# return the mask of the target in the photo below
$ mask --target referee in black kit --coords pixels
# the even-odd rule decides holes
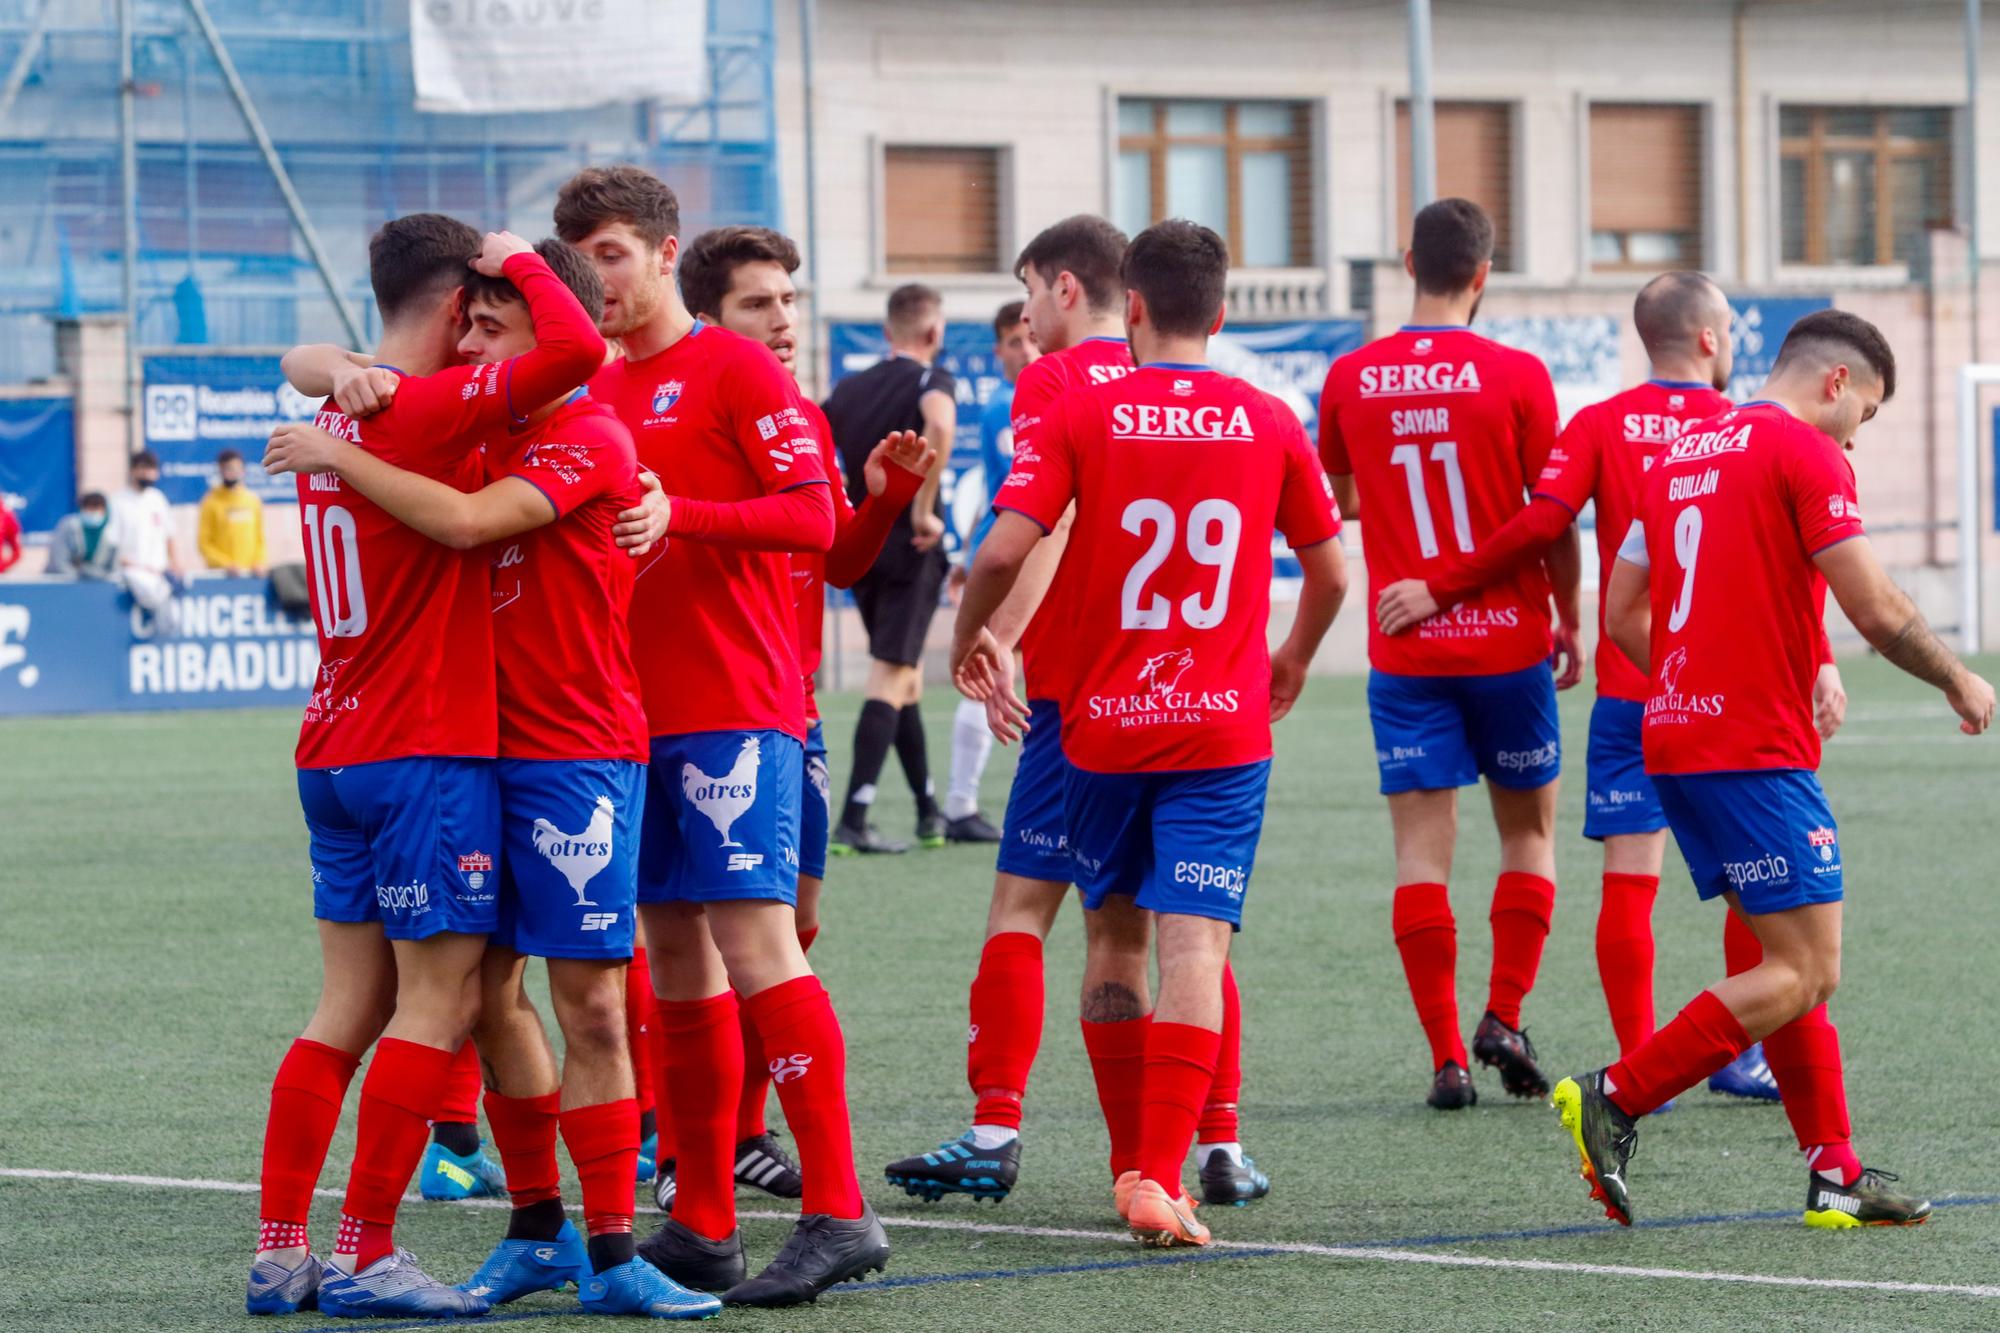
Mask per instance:
[[[923,647],[948,569],[939,482],[945,467],[934,467],[908,509],[898,517],[874,566],[851,589],[869,636],[871,666],[854,741],[852,774],[840,818],[830,837],[835,852],[901,852],[907,845],[882,838],[867,818],[892,743],[917,801],[917,842],[936,847],[946,842],[946,823],[934,797],[920,710]],[[890,293],[885,330],[892,353],[882,363],[838,383],[824,404],[851,498],[858,504],[865,493],[864,462],[876,444],[893,431],[916,431],[934,445],[941,460],[950,458],[956,413],[955,384],[949,373],[933,364],[941,350],[945,328],[941,294],[929,286],[909,283]]]

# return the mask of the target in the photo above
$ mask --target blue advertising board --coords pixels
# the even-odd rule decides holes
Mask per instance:
[[[1745,295],[1731,297],[1731,336],[1735,359],[1726,396],[1738,403],[1750,401],[1761,388],[1773,367],[1778,350],[1792,325],[1803,316],[1832,306],[1831,296],[1771,296]]]
[[[174,600],[170,635],[114,585],[97,581],[0,581],[0,716],[54,713],[167,710],[304,704],[318,671],[318,647],[311,620],[290,617],[270,595],[264,579],[197,579]]]
[[[47,532],[73,507],[76,493],[74,400],[66,396],[0,398],[0,491],[27,533]]]
[[[178,354],[143,357],[145,446],[161,458],[161,489],[172,504],[197,503],[213,483],[215,455],[223,448],[235,447],[252,465],[247,469],[246,485],[266,500],[294,501],[295,483],[289,476],[269,477],[255,463],[261,458],[269,432],[280,423],[310,419],[319,403],[295,391],[283,378],[277,354]]]

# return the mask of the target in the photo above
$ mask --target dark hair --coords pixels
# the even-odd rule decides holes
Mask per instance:
[[[157,470],[160,466],[160,460],[155,453],[147,449],[141,449],[131,455],[128,462],[128,471],[134,471],[144,466],[149,466]]]
[[[1420,210],[1413,219],[1410,249],[1416,285],[1421,293],[1450,297],[1469,289],[1480,265],[1492,259],[1495,232],[1491,219],[1479,205],[1463,198],[1450,197],[1437,200]]]
[[[1804,316],[1790,327],[1772,368],[1774,376],[1794,364],[1812,361],[1828,366],[1858,356],[1882,383],[1884,402],[1893,397],[1896,386],[1896,364],[1894,354],[1883,334],[1874,324],[1850,312],[1827,308]]]
[[[993,323],[996,338],[1004,338],[1009,331],[1022,322],[1025,310],[1025,301],[1015,300],[1003,304],[996,314]]]
[[[480,249],[480,235],[465,223],[438,213],[417,213],[390,220],[374,233],[369,244],[371,283],[383,323],[394,323],[408,315],[425,313],[467,280],[470,261]]]
[[[720,316],[722,302],[732,287],[735,270],[745,264],[763,262],[779,264],[788,274],[796,271],[802,261],[793,240],[770,228],[735,225],[710,229],[697,236],[683,251],[676,268],[684,303],[692,314]]]
[[[78,499],[78,510],[94,507],[108,509],[108,501],[102,492],[92,491],[81,494]]]
[[[913,337],[922,332],[923,327],[942,306],[943,297],[937,289],[921,283],[909,283],[898,287],[891,292],[887,302],[886,323],[893,337]]]
[[[554,237],[547,237],[535,244],[534,250],[573,294],[594,324],[602,318],[604,298],[602,281],[593,264],[571,244]],[[468,305],[475,300],[496,306],[520,302],[524,299],[512,282],[504,277],[489,277],[472,270],[465,282]]]
[[[1071,273],[1082,286],[1089,309],[1100,315],[1116,310],[1121,299],[1120,266],[1128,239],[1116,226],[1098,215],[1078,214],[1051,225],[1033,238],[1021,252],[1014,267],[1015,277],[1024,281],[1027,269],[1032,266],[1045,284],[1053,285],[1063,271]]]
[[[648,247],[659,249],[667,238],[678,236],[680,221],[678,201],[672,189],[651,172],[636,165],[622,164],[606,167],[589,167],[575,174],[560,188],[553,213],[557,235],[574,245],[604,225],[620,222],[630,225]]]
[[[214,461],[218,467],[229,462],[243,462],[243,456],[240,451],[232,447],[225,447],[219,451]]]
[[[1650,356],[1692,344],[1703,328],[1709,327],[1709,316],[1723,299],[1715,284],[1706,275],[1691,271],[1671,271],[1655,277],[1642,288],[1634,303],[1634,325]],[[1722,336],[1728,337],[1726,306]]]
[[[1206,336],[1223,310],[1229,262],[1228,246],[1215,231],[1185,219],[1167,219],[1148,228],[1135,237],[1123,256],[1120,273],[1124,287],[1139,292],[1149,321],[1163,336]]]

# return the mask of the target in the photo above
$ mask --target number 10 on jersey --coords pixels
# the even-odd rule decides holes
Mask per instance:
[[[334,638],[360,637],[367,629],[368,613],[360,563],[357,523],[351,511],[343,506],[307,505],[303,515],[306,532],[306,554],[312,570],[319,624],[325,635]]]

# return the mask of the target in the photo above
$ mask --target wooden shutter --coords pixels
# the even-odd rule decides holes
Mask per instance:
[[[1434,102],[1437,189],[1439,197],[1464,197],[1482,206],[1492,218],[1495,229],[1494,269],[1504,271],[1513,269],[1513,113],[1509,103]],[[1399,252],[1408,245],[1412,220],[1410,170],[1410,127],[1408,102],[1397,102],[1396,138],[1398,201],[1396,247]]]
[[[884,200],[886,267],[891,273],[991,273],[999,271],[999,150],[991,148],[894,146],[885,150]]]
[[[1601,232],[1651,232],[1684,234],[1698,244],[1701,231],[1703,183],[1700,111],[1692,106],[1593,104],[1590,109],[1591,228]],[[1701,259],[1697,249],[1686,261],[1690,267],[1700,267]]]

